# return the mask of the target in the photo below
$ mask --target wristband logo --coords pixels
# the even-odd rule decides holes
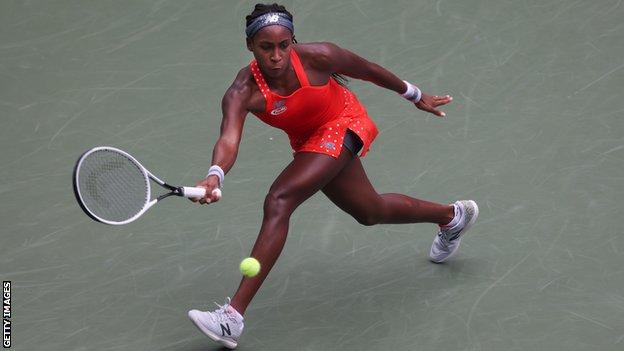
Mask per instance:
[[[273,106],[273,110],[269,113],[274,116],[281,114],[287,110],[287,108],[285,105],[285,101],[283,100],[278,101],[274,102]]]

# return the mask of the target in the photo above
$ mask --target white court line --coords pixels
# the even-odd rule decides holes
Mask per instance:
[[[577,94],[582,91],[592,86],[608,76],[615,72],[624,67],[624,63],[621,64],[621,65],[613,69],[602,75],[602,76],[588,84],[582,88],[574,92],[574,94]]]

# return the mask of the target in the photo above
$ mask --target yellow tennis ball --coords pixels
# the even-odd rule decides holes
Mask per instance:
[[[260,264],[258,260],[252,257],[248,257],[244,259],[243,259],[240,264],[240,270],[243,275],[247,277],[253,277],[257,275],[260,271]]]

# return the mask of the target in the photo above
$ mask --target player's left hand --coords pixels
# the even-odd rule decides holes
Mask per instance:
[[[430,95],[423,93],[422,94],[421,100],[415,104],[418,109],[431,113],[439,117],[445,117],[445,113],[437,108],[437,107],[445,105],[451,102],[454,99],[449,95],[438,96],[436,95]]]

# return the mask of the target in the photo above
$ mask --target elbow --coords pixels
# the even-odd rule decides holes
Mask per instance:
[[[223,137],[221,137],[217,140],[216,147],[222,150],[227,154],[229,154],[236,155],[240,144],[240,140],[233,140],[229,138]]]

